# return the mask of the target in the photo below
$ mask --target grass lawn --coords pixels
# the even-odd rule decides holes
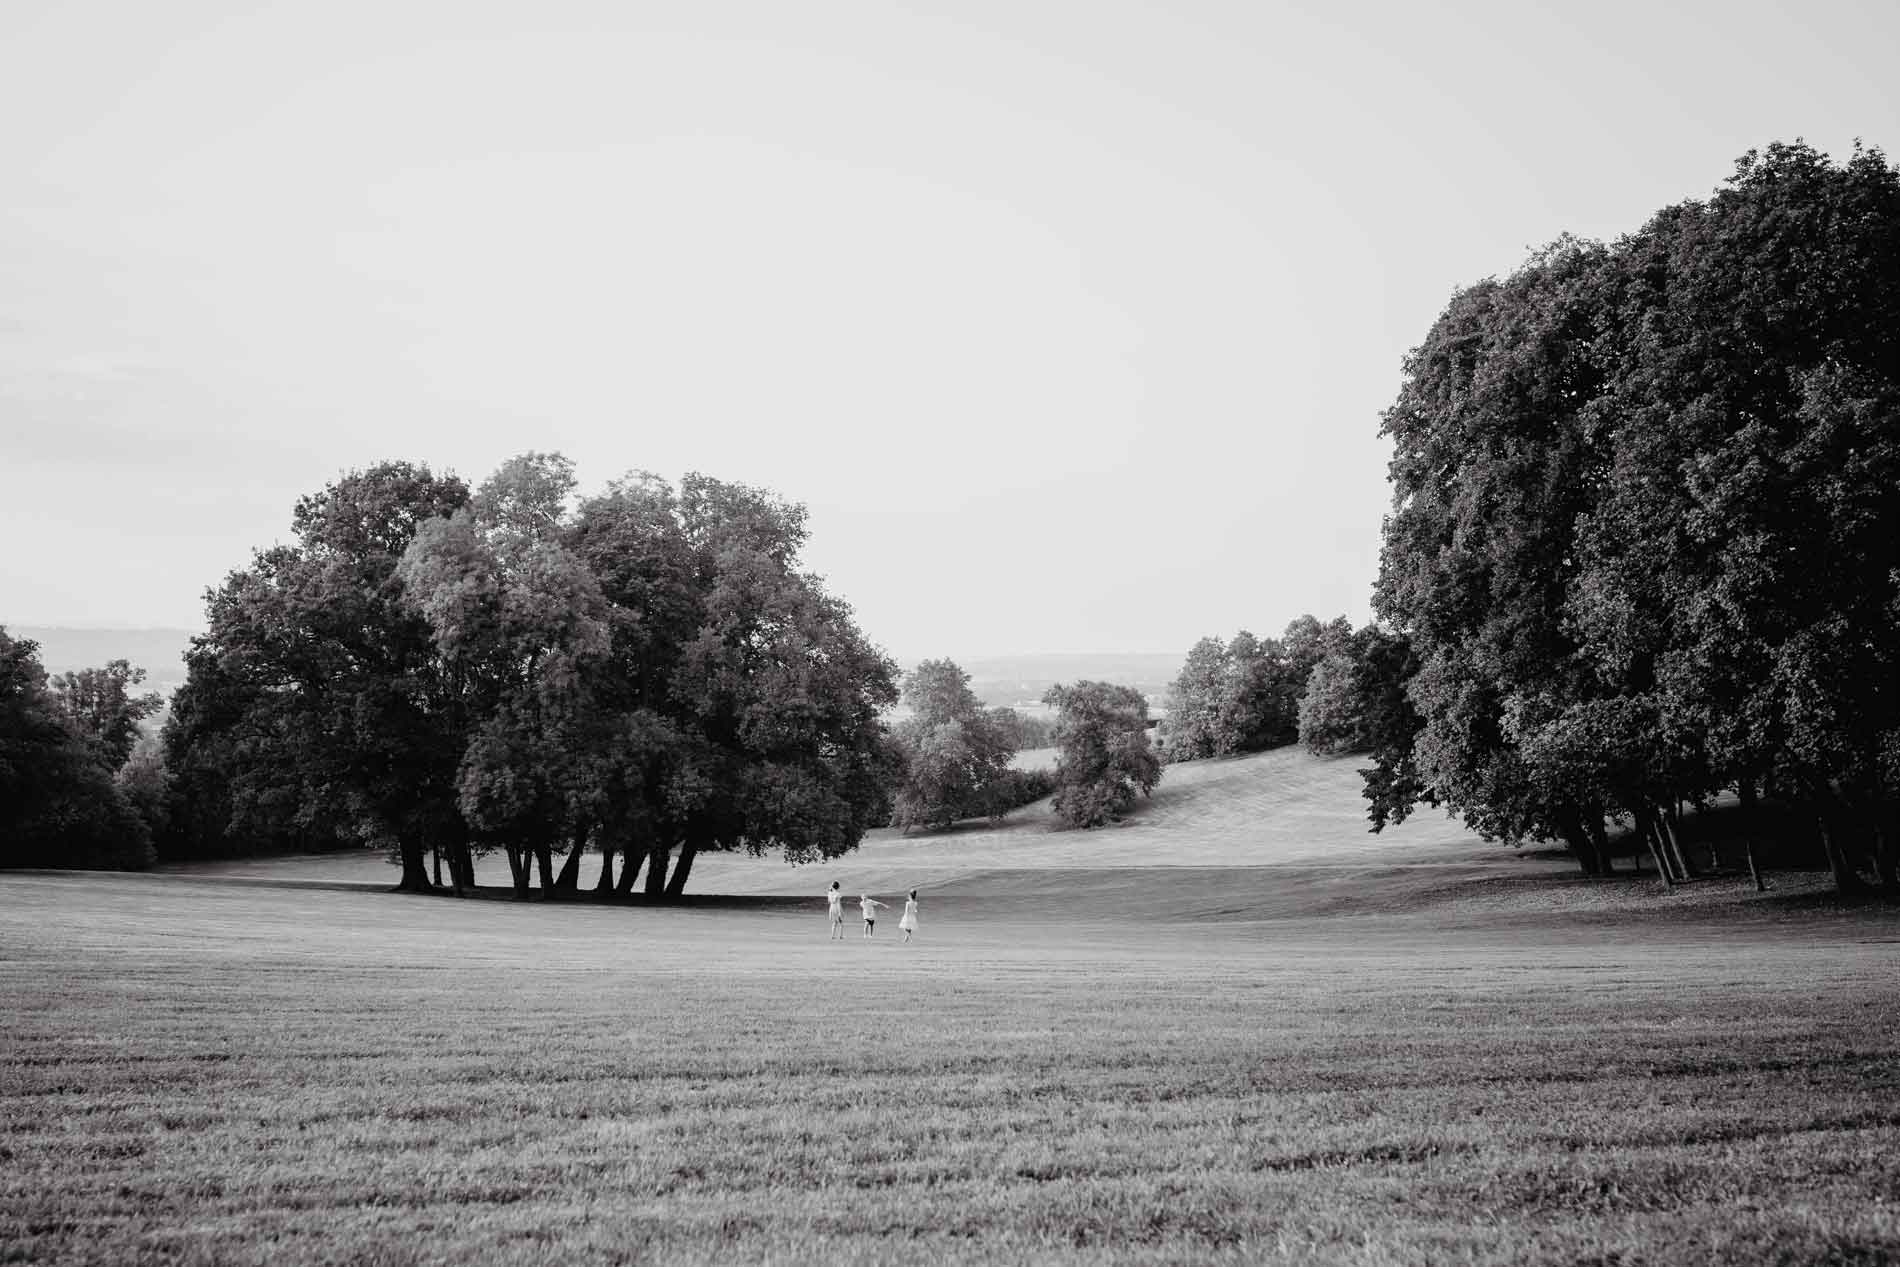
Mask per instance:
[[[514,905],[211,878],[0,874],[0,1259],[27,1262],[1105,1262],[1868,1263],[1900,1261],[1900,933],[1887,913],[1759,909],[1726,918],[1654,910],[1518,917],[1494,904],[1372,915],[1197,919],[1193,902],[1133,920],[1113,884],[1075,901],[926,903],[922,940],[827,943],[821,905],[753,897],[678,909]],[[1153,873],[1145,890],[1219,880]]]

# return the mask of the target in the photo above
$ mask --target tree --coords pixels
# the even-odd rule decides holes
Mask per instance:
[[[507,853],[517,897],[527,896],[532,864],[539,862],[543,890],[553,889],[552,849],[563,838],[577,857],[588,831],[577,819],[574,752],[588,719],[589,672],[611,649],[607,603],[586,561],[565,546],[566,502],[575,485],[571,463],[561,455],[529,453],[508,462],[481,486],[469,505],[419,526],[396,568],[407,607],[427,623],[446,680],[455,684],[458,708],[471,722],[456,773],[457,807],[477,837],[499,843]]]
[[[1299,741],[1311,751],[1321,755],[1363,751],[1369,744],[1363,717],[1363,705],[1357,689],[1352,656],[1335,652],[1314,666],[1299,705]]]
[[[1168,693],[1166,732],[1167,757],[1171,761],[1189,761],[1223,755],[1226,750],[1221,723],[1223,703],[1228,692],[1232,663],[1224,640],[1206,636],[1194,644]]]
[[[1314,667],[1328,655],[1345,652],[1353,630],[1344,616],[1324,624],[1307,614],[1290,623],[1283,638],[1262,640],[1243,628],[1228,642],[1206,637],[1195,644],[1170,690],[1167,726],[1168,759],[1178,761],[1230,755],[1285,745],[1298,740],[1299,705]]]
[[[475,851],[506,850],[517,892],[525,894],[537,865],[544,892],[573,891],[582,850],[593,842],[605,854],[600,888],[625,893],[643,863],[650,897],[678,896],[703,849],[781,850],[791,862],[838,855],[888,813],[894,760],[879,714],[896,700],[893,665],[858,632],[847,607],[797,566],[806,512],[767,492],[689,474],[678,489],[639,473],[574,506],[572,464],[558,454],[528,453],[505,464],[471,497],[462,482],[400,463],[353,474],[296,507],[297,544],[263,551],[209,597],[211,626],[187,659],[191,673],[166,731],[175,837],[196,849],[254,831],[282,841],[318,835],[390,847],[403,865],[403,888],[431,888],[425,858],[448,859],[457,890],[472,883]]]
[[[1013,748],[1018,753],[1051,747],[1054,741],[1054,724],[1052,720],[1020,713],[1008,707],[993,707],[988,714],[1004,729]]]
[[[1010,763],[1016,752],[1014,714],[1004,710],[986,710],[968,685],[969,675],[948,659],[923,661],[903,680],[902,699],[913,714],[895,729],[895,737],[904,757],[904,774],[894,793],[891,825],[907,831],[913,826],[944,827],[961,818],[985,815],[995,820],[1006,813]]]
[[[1408,692],[1418,669],[1418,658],[1409,638],[1375,624],[1357,631],[1351,656],[1353,693],[1365,751],[1372,757],[1373,766],[1360,769],[1372,832],[1403,821],[1417,804],[1437,804],[1435,795],[1419,774],[1414,756],[1415,741],[1424,724]]]
[[[87,668],[63,673],[51,678],[54,703],[63,720],[86,740],[108,770],[116,772],[129,759],[139,739],[141,721],[163,708],[163,697],[154,691],[135,696],[128,690],[145,680],[145,669],[132,667],[127,660],[120,659],[109,661],[103,668]]]
[[[1858,884],[1857,861],[1889,874],[1895,784],[1885,757],[1900,717],[1894,658],[1900,507],[1893,426],[1900,387],[1900,176],[1877,151],[1859,149],[1840,167],[1801,144],[1748,154],[1713,199],[1670,207],[1612,247],[1563,239],[1508,277],[1461,291],[1406,363],[1406,381],[1384,424],[1395,443],[1393,495],[1374,607],[1419,657],[1407,691],[1422,723],[1408,751],[1388,750],[1367,778],[1377,815],[1406,808],[1394,790],[1429,791],[1481,832],[1503,839],[1562,838],[1595,870],[1606,813],[1629,817],[1669,867],[1676,807],[1734,787],[1747,799],[1772,788],[1809,818],[1843,889]]]
[[[1137,795],[1148,796],[1161,777],[1161,765],[1148,739],[1146,699],[1134,688],[1095,681],[1050,687],[1043,700],[1058,710],[1056,788],[1051,808],[1071,827],[1097,827],[1122,817],[1134,806]]]
[[[401,888],[430,888],[425,862],[429,847],[454,840],[462,824],[456,805],[456,773],[468,722],[457,685],[445,671],[428,625],[405,605],[397,565],[420,527],[453,514],[469,500],[461,480],[396,461],[351,474],[296,502],[291,520],[297,544],[256,552],[253,562],[207,594],[208,627],[187,655],[188,678],[166,731],[166,761],[178,790],[171,803],[185,840],[223,840],[257,831],[273,839],[324,839],[387,848],[402,865]]]
[[[677,513],[696,581],[697,625],[670,677],[670,708],[684,741],[666,779],[661,838],[679,841],[679,856],[664,893],[679,896],[698,853],[709,849],[778,852],[794,863],[834,857],[854,848],[887,806],[894,772],[881,713],[898,701],[895,665],[859,632],[848,605],[826,592],[818,577],[796,570],[805,535],[805,509],[763,490],[692,474],[681,480]],[[650,857],[649,892],[666,863],[663,853]]]
[[[0,866],[139,867],[151,864],[150,834],[114,785],[113,774],[123,762],[114,749],[86,727],[92,716],[74,714],[72,694],[50,688],[34,641],[12,638],[0,627]],[[86,669],[71,678],[90,685],[113,679],[111,670]]]

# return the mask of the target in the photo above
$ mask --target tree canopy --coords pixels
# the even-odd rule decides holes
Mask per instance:
[[[1185,761],[1232,755],[1294,743],[1299,737],[1300,704],[1315,668],[1330,655],[1343,653],[1353,633],[1344,616],[1324,624],[1309,614],[1290,623],[1280,638],[1260,639],[1243,628],[1230,642],[1207,636],[1194,645],[1170,689],[1165,733],[1168,760]]]
[[[998,819],[1011,807],[1011,760],[1016,755],[1018,726],[1014,714],[984,708],[968,684],[970,676],[951,660],[924,660],[905,677],[901,698],[912,714],[895,727],[893,737],[903,757],[902,773],[894,794],[891,825],[907,831],[913,827],[944,827],[959,819],[980,816]]]
[[[1460,291],[1406,363],[1404,384],[1383,425],[1396,451],[1375,610],[1418,656],[1407,694],[1422,723],[1411,746],[1382,751],[1369,783],[1375,826],[1429,795],[1493,838],[1564,838],[1587,870],[1597,870],[1605,816],[1630,818],[1667,863],[1673,808],[1729,790],[1779,795],[1813,822],[1843,888],[1859,884],[1856,857],[1890,880],[1900,727],[1900,309],[1900,176],[1877,150],[1859,148],[1841,165],[1798,143],[1749,153],[1714,197],[1667,208],[1614,245],[1560,239],[1510,276]]]
[[[150,824],[139,814],[140,806],[123,792],[118,778],[138,743],[140,721],[161,706],[156,694],[133,696],[128,689],[143,680],[144,672],[121,660],[48,679],[33,640],[13,638],[0,626],[0,865],[75,868],[147,866],[153,859]]]
[[[1097,827],[1125,816],[1140,796],[1148,796],[1161,779],[1162,767],[1148,737],[1148,712],[1145,698],[1135,688],[1093,680],[1051,687],[1043,701],[1058,710],[1056,741],[1058,759],[1052,809],[1071,827]]]
[[[210,630],[195,644],[167,740],[180,801],[202,836],[254,832],[292,839],[315,832],[390,849],[403,863],[403,887],[431,887],[426,860],[432,852],[457,887],[472,881],[472,858],[493,848],[507,852],[517,892],[527,893],[537,865],[544,890],[573,889],[583,848],[603,854],[600,887],[626,891],[643,865],[649,895],[678,896],[700,851],[738,849],[807,861],[843,853],[887,813],[892,760],[879,714],[896,701],[895,666],[860,634],[847,607],[796,565],[805,537],[805,510],[766,491],[689,474],[678,486],[640,472],[579,499],[571,462],[557,454],[527,453],[508,462],[472,493],[458,479],[400,462],[350,474],[296,506],[296,544],[263,551],[209,596]]]

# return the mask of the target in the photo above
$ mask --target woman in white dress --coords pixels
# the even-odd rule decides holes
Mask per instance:
[[[918,909],[917,890],[912,888],[909,892],[899,926],[903,933],[903,943],[909,943],[912,939],[912,935],[918,928]]]

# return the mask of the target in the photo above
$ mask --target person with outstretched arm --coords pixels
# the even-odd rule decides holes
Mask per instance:
[[[863,938],[873,938],[877,911],[888,905],[876,899],[869,898],[868,894],[862,894],[860,900],[864,923]]]

